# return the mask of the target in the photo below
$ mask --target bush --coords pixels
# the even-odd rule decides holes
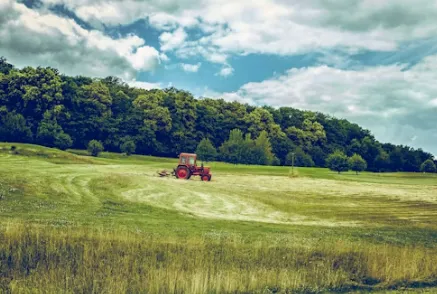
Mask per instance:
[[[360,155],[356,154],[355,154],[349,158],[349,165],[351,169],[352,170],[356,172],[357,175],[358,173],[359,172],[363,171],[367,168],[367,164],[366,162]]]
[[[91,140],[88,144],[87,151],[88,149],[89,154],[95,157],[97,157],[104,149],[104,148],[101,142],[96,140]]]
[[[348,158],[343,152],[339,151],[335,151],[335,152],[329,155],[326,161],[327,167],[331,170],[336,171],[339,173],[343,171],[348,171],[349,169],[349,165]]]
[[[289,152],[286,157],[286,165],[291,166],[293,162],[293,155],[294,157],[294,166],[303,167],[313,167],[315,166],[314,162],[312,158],[309,154],[307,154],[300,148],[296,148],[294,152]]]
[[[217,152],[215,148],[211,142],[208,138],[203,138],[200,142],[197,147],[196,152],[200,160],[208,162],[209,161],[213,161],[217,156]]]
[[[436,172],[436,166],[433,161],[434,160],[429,159],[425,161],[424,161],[421,166],[421,171],[423,172],[427,172],[432,173]]]
[[[126,153],[128,155],[130,155],[135,152],[136,148],[136,146],[135,142],[131,140],[128,140],[121,144],[120,148],[121,152]]]
[[[68,148],[72,146],[73,142],[70,136],[67,134],[63,132],[59,133],[61,134],[58,134],[54,141],[54,146],[62,150],[66,150]]]
[[[271,164],[274,166],[280,166],[281,164],[280,159],[275,156],[273,159]]]

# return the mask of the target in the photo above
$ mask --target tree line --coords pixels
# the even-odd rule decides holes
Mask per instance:
[[[423,163],[433,157],[430,153],[407,146],[380,142],[367,130],[354,123],[318,112],[304,111],[288,107],[274,108],[266,106],[258,107],[237,102],[228,102],[222,99],[201,98],[196,99],[189,92],[174,88],[146,90],[131,87],[118,78],[111,76],[101,79],[78,76],[72,77],[61,74],[58,70],[50,67],[26,67],[19,69],[8,63],[6,59],[0,58],[0,141],[31,143],[63,149],[71,148],[82,149],[103,149],[108,151],[174,157],[181,152],[195,152],[207,142],[215,149],[214,158],[233,163],[290,165],[293,158],[296,166],[326,167],[328,157],[335,152],[341,152],[350,157],[356,154],[364,158],[368,171],[420,171]]]

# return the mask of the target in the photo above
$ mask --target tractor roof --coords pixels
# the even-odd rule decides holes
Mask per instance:
[[[181,153],[180,156],[198,156],[196,154],[192,153]]]

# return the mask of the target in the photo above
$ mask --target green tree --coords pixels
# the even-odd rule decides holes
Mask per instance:
[[[84,91],[84,95],[94,108],[96,109],[105,116],[110,116],[110,107],[112,104],[112,98],[109,91],[108,87],[103,83],[99,81],[95,81],[88,85],[83,86],[82,89]]]
[[[247,133],[244,138],[244,140],[241,144],[239,151],[240,157],[239,163],[246,164],[253,164],[257,161],[257,157],[258,155],[255,148],[255,142],[252,138],[251,134]]]
[[[13,68],[13,65],[9,64],[5,58],[4,57],[0,57],[0,73],[8,74]]]
[[[259,135],[255,141],[255,146],[254,144],[255,152],[256,156],[253,163],[263,165],[270,165],[272,162],[274,158],[270,141],[267,132],[263,130]]]
[[[375,166],[374,165],[376,157],[380,154],[381,146],[381,144],[374,139],[374,138],[370,136],[365,136],[367,137],[364,137],[361,143],[361,146],[362,152],[360,153],[364,160],[368,163],[369,167],[369,169],[374,170],[375,170]]]
[[[254,141],[252,138],[250,133],[246,134],[243,140],[243,134],[240,129],[235,129],[230,132],[229,139],[222,144],[219,149],[222,160],[233,163],[252,164],[267,165],[272,164],[275,159],[267,132],[265,131],[261,131],[258,137]]]
[[[375,159],[374,165],[376,170],[380,172],[383,171],[385,171],[389,169],[390,162],[390,158],[388,153],[383,149],[381,149]]]
[[[326,164],[329,169],[335,171],[339,173],[344,171],[348,171],[349,169],[348,157],[342,152],[338,150],[328,156],[326,160]]]
[[[140,95],[133,101],[133,105],[137,108],[142,110],[144,114],[144,124],[148,127],[155,131],[160,131],[169,132],[172,127],[172,120],[169,109],[162,106],[163,96],[163,92],[159,92],[155,93],[152,93],[148,95]]]
[[[201,140],[196,149],[196,154],[198,155],[199,159],[206,162],[215,160],[215,159],[217,155],[217,151],[216,149],[208,138],[205,138]]]
[[[250,134],[255,137],[258,137],[262,131],[268,131],[274,123],[273,117],[271,113],[267,110],[262,108],[256,108],[251,112],[244,117],[244,119],[247,125],[247,129]]]
[[[31,142],[32,138],[32,132],[30,128],[27,124],[26,120],[21,114],[7,113],[4,115],[2,114],[6,112],[0,112],[2,115],[0,129],[0,141],[19,142]]]
[[[294,157],[294,165],[300,167],[311,167],[315,166],[314,162],[310,155],[307,154],[299,147],[293,151],[288,153],[286,160],[286,165],[292,165],[293,161],[293,155]]]
[[[355,153],[349,159],[349,166],[351,170],[355,171],[358,176],[358,172],[364,171],[367,167],[367,163],[366,162],[360,155]]]
[[[101,142],[96,140],[91,140],[88,144],[87,149],[90,155],[97,157],[104,149],[104,148]]]
[[[285,163],[287,154],[288,154],[289,150],[294,148],[292,147],[294,147],[292,142],[283,131],[282,131],[280,126],[276,124],[273,124],[269,132],[269,137],[272,147],[272,151],[275,156],[277,159],[275,163],[275,165],[280,165],[281,163]],[[278,162],[277,160],[279,160],[279,164]]]
[[[241,163],[242,159],[243,143],[244,142],[243,133],[238,129],[234,129],[230,131],[229,139],[222,144],[219,149],[221,158],[225,161],[228,162],[238,164],[236,163]]]
[[[195,99],[190,92],[173,88],[145,90],[131,87],[115,76],[102,79],[81,76],[71,77],[59,73],[56,69],[39,67],[16,68],[0,57],[0,141],[35,142],[46,146],[67,147],[86,149],[89,141],[98,137],[108,151],[118,152],[128,137],[136,143],[135,153],[162,156],[173,156],[181,151],[194,152],[202,138],[209,138],[214,146],[220,146],[220,158],[228,162],[254,164],[278,164],[276,157],[284,164],[290,151],[298,148],[311,157],[316,166],[326,167],[325,159],[332,151],[339,150],[350,156],[357,152],[367,162],[369,171],[419,171],[421,164],[432,155],[420,149],[416,150],[407,146],[396,146],[388,143],[382,144],[375,139],[369,131],[345,120],[318,113],[286,107],[275,108],[266,106],[260,107],[217,99],[205,98]],[[265,131],[272,147],[270,152],[260,145],[266,145],[258,138]],[[310,165],[309,157],[302,155],[300,164],[299,151],[296,157],[297,164]],[[240,129],[239,140],[229,139],[230,131]],[[49,119],[45,118],[46,111],[52,115]]]
[[[40,123],[37,130],[37,141],[39,144],[51,147],[56,147],[62,150],[69,148],[73,143],[71,137],[63,131],[61,126],[57,122],[56,118],[54,116],[50,111],[46,111],[44,115],[44,119]]]
[[[280,159],[275,156],[272,161],[271,164],[273,166],[280,166],[281,164],[281,163]]]
[[[303,121],[302,125],[302,129],[293,126],[286,129],[286,133],[293,142],[299,146],[301,146],[304,151],[309,152],[314,145],[322,143],[326,140],[326,133],[323,126],[319,123],[315,121],[314,122],[307,118]]]
[[[362,150],[361,151],[362,147],[360,141],[358,139],[354,138],[353,140],[352,138],[350,145],[347,147],[348,151],[348,155],[352,156],[355,153],[360,154]]]
[[[136,149],[136,145],[134,141],[132,140],[126,140],[121,144],[120,148],[121,152],[122,152],[129,156],[130,155],[134,153]]]
[[[405,162],[404,158],[404,154],[401,149],[400,146],[397,146],[390,152],[389,157],[390,166],[392,171],[403,171],[404,167],[404,162]]]
[[[315,166],[321,167],[325,167],[325,160],[327,156],[325,151],[320,147],[318,146],[316,146],[312,148],[311,149],[309,153],[309,154],[314,162]]]
[[[59,132],[55,138],[54,143],[54,144],[56,147],[62,150],[65,150],[73,145],[73,142],[70,136],[67,134],[63,132],[60,133]]]
[[[435,173],[436,171],[436,166],[432,159],[428,159],[422,163],[420,167],[420,169],[422,172]]]

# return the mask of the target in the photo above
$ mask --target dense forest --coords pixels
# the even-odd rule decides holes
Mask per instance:
[[[32,143],[63,149],[71,148],[84,149],[94,140],[99,141],[105,150],[118,152],[127,150],[131,153],[174,157],[181,152],[214,149],[213,158],[234,163],[289,165],[292,159],[297,166],[324,166],[330,153],[341,152],[348,156],[358,154],[367,162],[366,169],[372,171],[419,171],[423,162],[433,157],[430,153],[408,147],[378,142],[370,132],[351,122],[319,113],[284,107],[277,109],[268,106],[260,107],[210,98],[195,99],[190,93],[175,88],[147,90],[131,87],[116,77],[97,79],[82,76],[72,77],[63,75],[53,68],[29,67],[19,69],[0,58],[0,141]]]

